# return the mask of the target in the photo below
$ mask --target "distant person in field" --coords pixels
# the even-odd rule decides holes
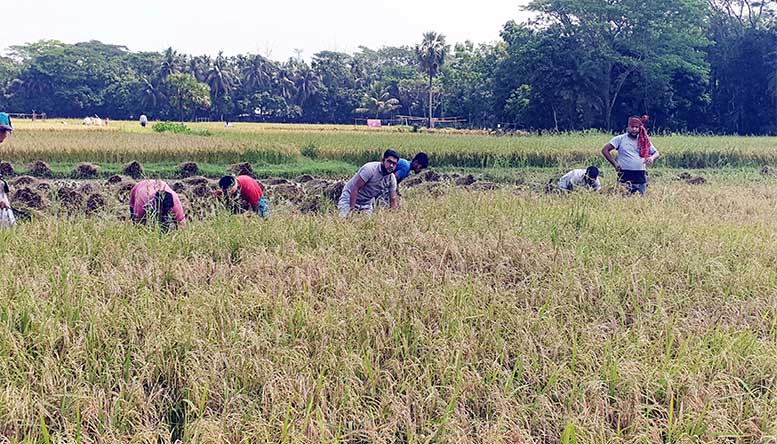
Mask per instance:
[[[148,123],[148,119],[146,115],[142,113],[139,119],[139,120],[141,127],[146,127]]]
[[[399,154],[393,150],[386,150],[381,161],[369,162],[363,165],[344,187],[338,202],[339,215],[345,219],[350,213],[355,211],[368,214],[372,214],[376,198],[380,197],[386,188],[389,195],[389,208],[397,208],[397,177],[393,174],[400,158]]]
[[[396,195],[401,196],[398,188],[400,183],[409,176],[411,171],[416,174],[418,174],[429,166],[429,161],[428,156],[425,152],[420,152],[415,155],[412,161],[400,157],[393,175],[396,177],[397,186]],[[390,191],[388,187],[384,187],[382,194],[379,199],[380,203],[385,206],[390,206]]]
[[[590,166],[585,169],[573,169],[561,177],[558,182],[558,189],[562,191],[572,191],[576,188],[580,188],[595,191],[599,191],[601,187],[599,176],[599,169],[595,166]]]
[[[163,232],[185,227],[187,222],[181,202],[176,192],[172,190],[164,180],[148,180],[139,181],[131,190],[129,204],[130,215],[133,222],[147,224],[155,221],[159,223]]]
[[[247,209],[257,213],[263,218],[269,217],[270,213],[270,207],[263,190],[261,186],[253,177],[246,175],[242,175],[236,176],[229,175],[222,177],[219,181],[219,189],[216,193],[217,197],[230,201],[237,204],[231,207],[235,213],[241,209]]]
[[[637,117],[629,117],[626,133],[616,136],[602,148],[602,154],[615,169],[620,183],[624,184],[630,193],[644,195],[647,188],[647,175],[646,168],[654,163],[659,157],[659,153],[650,141],[643,122],[647,121],[648,116]],[[618,154],[617,163],[610,151],[617,150]]]
[[[6,113],[0,113],[0,143],[2,143],[13,130],[11,123],[10,116]]]

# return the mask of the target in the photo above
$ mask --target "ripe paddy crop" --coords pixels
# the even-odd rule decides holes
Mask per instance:
[[[183,230],[166,235],[118,220],[121,202],[106,199],[107,209],[87,217],[53,210],[0,235],[0,430],[1,442],[114,442],[455,443],[769,442],[777,439],[775,376],[777,369],[777,257],[774,176],[757,172],[773,151],[769,139],[672,137],[655,139],[668,164],[672,153],[689,153],[687,160],[718,151],[746,173],[705,169],[709,182],[695,186],[671,178],[676,170],[658,168],[646,199],[624,198],[613,192],[611,175],[604,194],[550,195],[526,185],[489,191],[445,185],[405,187],[400,211],[342,221],[332,212],[304,214],[279,204],[269,220],[210,211]],[[112,122],[109,129],[56,130],[21,121],[15,134],[0,147],[3,158],[71,162],[180,162],[202,158],[225,164],[276,145],[293,160],[303,157],[352,159],[394,145],[409,154],[421,147],[443,157],[470,143],[480,153],[548,152],[549,168],[532,168],[537,177],[563,167],[569,149],[592,157],[608,137],[592,135],[520,138],[359,131],[341,128],[234,127],[226,130],[203,126],[215,135],[203,138],[141,132],[134,125]]]
[[[0,432],[8,442],[334,442],[751,442],[772,440],[777,432],[773,385],[777,367],[777,252],[773,211],[777,194],[766,186],[659,186],[644,200],[601,195],[548,196],[526,191],[471,192],[451,190],[436,198],[409,190],[402,211],[341,222],[333,215],[307,216],[281,209],[270,220],[219,215],[168,235],[108,219],[47,218],[0,233],[0,381]]]
[[[189,124],[196,129],[203,129],[213,133],[213,137],[154,133],[150,128],[141,129],[135,122],[112,122],[108,128],[86,128],[72,121],[48,122],[20,122],[12,140],[2,146],[2,160],[27,162],[40,159],[52,162],[101,162],[116,163],[137,160],[142,162],[193,161],[209,163],[262,162],[273,164],[296,162],[304,157],[308,159],[342,161],[356,165],[379,158],[385,149],[392,148],[409,157],[420,151],[428,152],[433,166],[453,168],[502,168],[533,167],[550,168],[602,162],[599,152],[611,136],[600,133],[547,135],[497,136],[463,133],[413,133],[405,129],[369,130],[352,126],[283,125],[238,123],[228,129],[219,124]],[[719,137],[675,135],[651,137],[662,154],[660,166],[676,168],[760,167],[777,163],[777,140],[766,137]]]

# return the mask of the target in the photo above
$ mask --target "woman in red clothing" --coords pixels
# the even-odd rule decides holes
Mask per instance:
[[[253,177],[246,175],[235,176],[223,176],[219,181],[219,188],[221,189],[216,192],[218,197],[224,196],[228,198],[236,198],[240,200],[240,207],[246,206],[255,212],[259,213],[261,217],[265,218],[269,216],[270,211],[269,204],[259,183]]]

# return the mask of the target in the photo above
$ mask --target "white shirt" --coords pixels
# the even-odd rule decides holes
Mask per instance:
[[[588,184],[585,179],[586,169],[574,169],[562,176],[558,183],[559,189],[564,190],[573,190],[575,186],[589,188],[594,191],[598,191],[601,187],[598,176],[594,181],[592,186]]]

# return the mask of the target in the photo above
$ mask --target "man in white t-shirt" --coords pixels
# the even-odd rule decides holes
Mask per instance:
[[[586,169],[573,169],[560,178],[558,184],[558,188],[562,191],[573,191],[577,187],[594,191],[600,191],[601,185],[598,177],[599,175],[599,169],[595,166],[590,166]]]
[[[640,117],[629,117],[626,133],[616,136],[602,148],[602,154],[615,169],[618,175],[620,183],[624,184],[631,193],[645,194],[647,185],[647,178],[646,167],[652,165],[659,156],[659,153],[650,141],[644,126],[647,116]],[[612,149],[618,151],[617,163],[611,154]]]
[[[393,173],[399,160],[399,154],[393,150],[388,150],[384,153],[382,161],[369,162],[362,166],[357,173],[344,187],[338,202],[338,209],[341,217],[344,218],[354,211],[372,214],[375,198],[379,197],[385,188],[389,191],[390,208],[397,208],[397,199],[396,195],[397,185],[396,178]]]

